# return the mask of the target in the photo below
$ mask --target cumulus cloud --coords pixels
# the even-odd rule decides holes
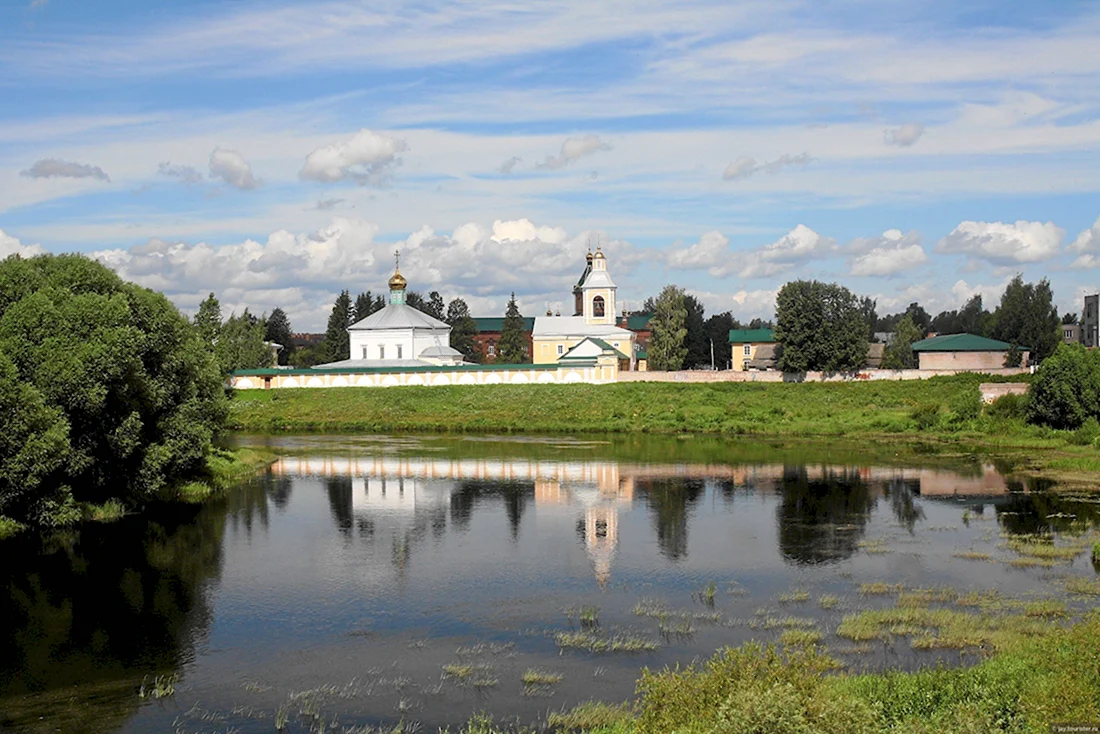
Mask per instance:
[[[159,163],[158,170],[158,174],[166,177],[175,178],[189,184],[195,184],[201,182],[203,178],[202,174],[195,168],[191,166],[173,164],[167,161]]]
[[[576,160],[603,150],[610,150],[612,146],[597,135],[584,135],[586,136],[568,138],[563,142],[558,156],[547,156],[543,162],[536,165],[536,168],[554,170],[562,168]]]
[[[939,242],[936,248],[938,252],[965,254],[997,264],[1009,264],[1037,262],[1049,259],[1057,253],[1065,235],[1065,231],[1051,222],[1030,222],[1021,220],[1014,223],[963,221],[953,231]]]
[[[327,183],[347,180],[375,184],[383,182],[392,174],[394,169],[401,161],[399,154],[407,149],[405,141],[364,128],[350,139],[319,148],[309,154],[299,174],[300,179]]]
[[[1077,268],[1093,268],[1100,267],[1100,227],[1100,219],[1099,217],[1092,227],[1081,232],[1067,249],[1072,252],[1081,253],[1074,261],[1072,267]]]
[[[322,328],[334,295],[342,289],[384,291],[393,267],[393,249],[402,251],[402,270],[415,290],[439,289],[448,298],[460,295],[489,314],[497,313],[512,290],[541,309],[548,299],[571,314],[571,287],[584,268],[590,233],[571,234],[559,227],[538,226],[526,219],[494,222],[490,228],[471,222],[444,234],[425,226],[399,241],[377,241],[378,225],[357,219],[334,217],[327,226],[311,233],[274,232],[263,241],[251,240],[221,246],[155,239],[128,249],[103,250],[92,254],[127,279],[164,292],[178,305],[192,309],[210,290],[218,294],[227,312],[238,303],[258,313],[279,306],[287,310],[298,329]],[[629,272],[648,255],[620,239],[601,241],[616,276]]]
[[[29,169],[22,171],[20,175],[33,178],[93,178],[100,181],[110,182],[109,176],[98,166],[76,163],[53,158],[37,160]]]
[[[16,238],[7,234],[2,230],[0,230],[0,260],[12,255],[16,255],[22,257],[31,257],[42,254],[45,254],[45,250],[38,244],[30,245],[24,245]]]
[[[240,190],[251,190],[262,186],[262,180],[254,176],[250,165],[239,152],[218,148],[211,153],[209,164],[210,177],[221,179],[226,183]]]
[[[700,241],[682,249],[674,249],[668,253],[666,260],[669,267],[680,269],[716,268],[730,257],[728,238],[717,231],[705,232],[701,237]]]
[[[804,167],[815,159],[806,152],[796,155],[784,154],[775,160],[757,164],[755,159],[743,156],[730,163],[723,172],[722,176],[723,180],[738,180],[747,178],[761,172],[772,174],[778,173],[785,168],[792,166]]]
[[[499,172],[503,174],[510,174],[514,169],[522,160],[522,158],[516,156],[512,156],[501,164],[498,169]]]
[[[707,232],[695,243],[685,248],[673,248],[665,254],[665,261],[670,267],[680,269],[706,269],[711,276],[722,278],[736,275],[743,278],[768,277],[789,269],[798,262],[810,259],[831,250],[835,245],[835,240],[820,235],[805,225],[800,224],[776,241],[754,250],[736,252],[730,249],[728,238],[716,231]]]
[[[904,234],[899,230],[891,229],[883,233],[881,237],[855,240],[849,247],[856,253],[852,261],[850,273],[854,276],[886,276],[905,271],[924,263],[927,259],[919,233],[915,232]]]
[[[916,143],[923,135],[925,131],[923,125],[914,123],[909,123],[896,128],[888,129],[884,131],[884,140],[886,144],[899,147],[909,147]]]

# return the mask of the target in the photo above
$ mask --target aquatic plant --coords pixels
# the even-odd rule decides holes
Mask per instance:
[[[989,553],[976,551],[963,551],[952,553],[953,557],[967,560],[984,561],[989,561],[993,560],[993,556]]]
[[[151,678],[149,676],[145,676],[140,684],[138,694],[140,698],[144,699],[148,698],[155,699],[165,698],[171,696],[175,693],[175,686],[178,682],[180,677],[177,673],[156,675]]]
[[[860,596],[885,595],[890,595],[900,593],[903,588],[903,584],[888,584],[884,582],[870,582],[868,583],[862,583],[859,590]]]
[[[713,582],[709,582],[700,592],[693,593],[693,599],[708,606],[714,606],[717,590],[717,584]]]
[[[779,603],[792,603],[808,601],[810,597],[809,592],[803,589],[797,589],[782,593],[778,598]]]
[[[525,687],[548,686],[561,682],[564,678],[561,674],[533,668],[529,668],[521,675],[521,680]]]
[[[822,639],[822,634],[816,630],[804,629],[788,629],[781,633],[779,640],[780,644],[788,647],[809,646],[819,643]]]
[[[659,646],[655,641],[640,637],[628,635],[600,636],[588,631],[579,632],[561,632],[555,635],[555,642],[559,648],[572,648],[601,653],[608,652],[639,652],[655,650]]]
[[[839,596],[832,594],[823,594],[818,599],[819,606],[823,609],[831,609],[836,608],[839,604],[840,600]]]
[[[1091,580],[1078,577],[1073,577],[1066,580],[1066,591],[1072,594],[1083,595],[1100,596],[1100,580]]]

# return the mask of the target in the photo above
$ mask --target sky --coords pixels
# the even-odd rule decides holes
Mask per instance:
[[[931,313],[958,307],[976,293],[994,308],[1008,279],[1050,279],[1060,311],[1080,312],[1082,296],[1100,288],[1100,3],[1070,0],[926,0],[920,3],[864,0],[631,0],[294,2],[125,0],[0,0],[0,255],[79,252],[98,258],[126,278],[164,292],[187,314],[214,291],[226,312],[286,310],[296,331],[321,331],[339,290],[383,292],[398,250],[411,289],[466,299],[475,315],[501,315],[512,291],[526,316],[570,307],[588,245],[601,244],[626,309],[674,282],[700,297],[709,313],[731,310],[741,321],[774,314],[774,294],[787,281],[805,277],[839,283],[877,300],[880,315],[917,300]]]

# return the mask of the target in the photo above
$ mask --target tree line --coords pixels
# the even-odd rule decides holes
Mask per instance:
[[[1058,315],[1048,279],[1026,284],[1019,274],[1007,285],[995,311],[985,310],[981,295],[973,296],[961,309],[941,312],[933,317],[916,301],[904,311],[879,317],[875,299],[859,296],[840,284],[801,280],[786,283],[777,294],[774,322],[755,319],[743,327],[729,311],[706,318],[700,301],[677,285],[666,286],[658,296],[646,300],[643,310],[652,315],[647,353],[650,370],[675,370],[711,366],[710,346],[714,344],[716,368],[727,364],[729,330],[741,328],[774,328],[778,346],[778,368],[786,372],[861,370],[866,364],[869,345],[881,336],[890,339],[883,356],[883,368],[895,369],[916,368],[919,360],[911,345],[932,333],[969,333],[1010,343],[1008,367],[1020,364],[1023,349],[1030,349],[1034,363],[1051,355],[1061,340],[1060,324],[1076,322],[1076,314]],[[719,345],[723,346],[721,359],[717,358]]]

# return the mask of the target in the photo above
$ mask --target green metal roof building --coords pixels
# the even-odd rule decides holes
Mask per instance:
[[[962,332],[961,334],[938,335],[913,343],[912,350],[918,352],[1004,352],[1012,349],[1013,345],[1005,342]],[[1029,347],[1017,346],[1017,351],[1030,351]]]
[[[758,329],[738,329],[730,330],[729,335],[729,344],[735,344],[760,343],[772,343],[776,342],[775,334],[773,329],[765,328]]]

